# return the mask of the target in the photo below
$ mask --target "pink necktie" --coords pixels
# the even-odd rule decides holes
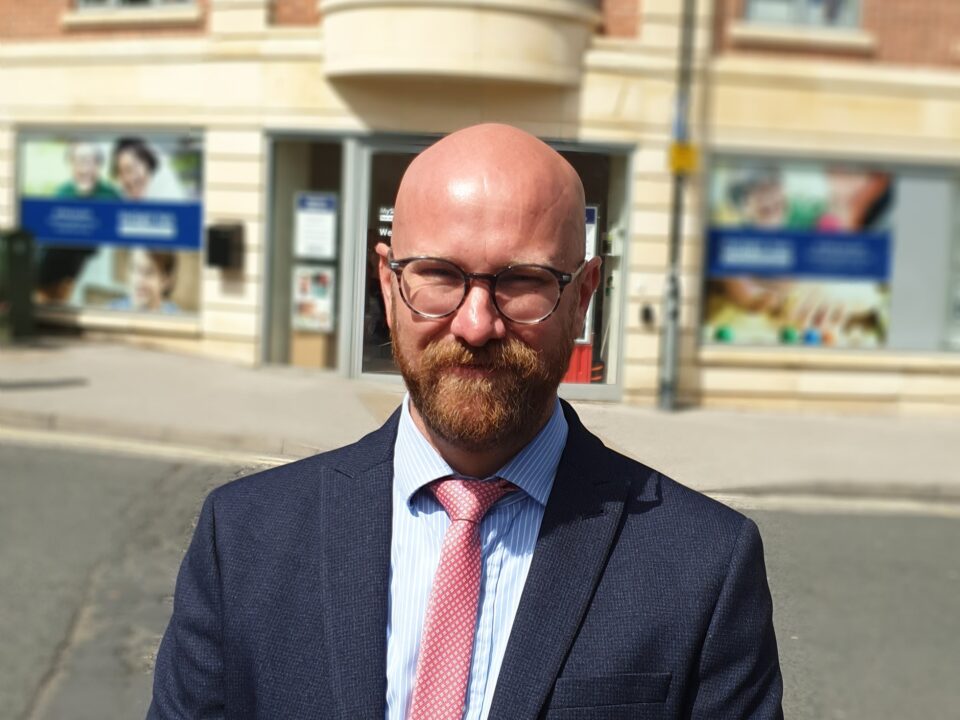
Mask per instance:
[[[411,703],[410,720],[459,720],[463,713],[476,625],[481,577],[481,544],[479,530],[481,520],[492,505],[516,487],[504,480],[489,482],[453,478],[434,483],[430,488],[450,517],[451,523],[446,532],[439,562],[428,603]]]

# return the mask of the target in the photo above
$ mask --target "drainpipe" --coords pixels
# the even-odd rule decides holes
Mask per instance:
[[[676,408],[677,379],[679,362],[680,306],[681,293],[680,282],[680,245],[682,233],[683,203],[687,180],[696,167],[696,149],[690,144],[688,119],[692,79],[692,58],[695,20],[696,0],[684,0],[678,62],[676,103],[673,130],[673,140],[670,150],[670,161],[673,178],[669,249],[669,263],[663,300],[664,318],[660,359],[659,408],[670,412]]]

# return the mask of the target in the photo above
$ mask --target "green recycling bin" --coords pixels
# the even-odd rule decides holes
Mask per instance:
[[[0,340],[20,339],[32,335],[34,328],[33,297],[34,283],[34,239],[32,234],[24,230],[16,229],[11,231],[0,232]]]

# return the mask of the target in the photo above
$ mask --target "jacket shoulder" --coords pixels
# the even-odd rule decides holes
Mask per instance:
[[[384,425],[355,442],[348,445],[241,477],[218,487],[210,493],[209,500],[222,509],[237,506],[245,506],[252,502],[261,507],[274,502],[285,503],[307,495],[314,496],[321,490],[320,486],[325,480],[338,476],[347,480],[357,477],[370,468],[392,460],[398,413],[394,414]]]
[[[643,512],[649,519],[657,524],[659,529],[665,536],[688,542],[695,538],[718,549],[736,541],[742,531],[755,524],[742,513],[703,493],[679,482],[661,471],[602,445],[602,451],[606,456],[604,464],[610,474],[625,479],[631,488],[628,504],[628,512]]]
[[[630,488],[628,506],[633,510],[651,511],[665,522],[684,522],[731,532],[735,535],[741,530],[744,522],[751,522],[741,513],[673,479],[661,471],[606,446],[602,440],[584,426],[569,403],[562,402],[569,430],[565,457],[580,467],[581,472],[588,476],[600,473],[607,480],[624,483]]]

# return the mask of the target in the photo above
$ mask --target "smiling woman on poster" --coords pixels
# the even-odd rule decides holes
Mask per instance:
[[[170,252],[154,251],[137,248],[131,252],[128,263],[128,295],[109,304],[111,309],[144,312],[156,312],[168,314],[179,313],[179,307],[169,299],[173,291],[176,278],[176,255]]]
[[[113,149],[111,167],[112,175],[117,183],[124,198],[130,200],[141,200],[147,197],[150,190],[151,182],[159,166],[157,154],[150,148],[144,140],[137,138],[125,137],[117,140]]]

